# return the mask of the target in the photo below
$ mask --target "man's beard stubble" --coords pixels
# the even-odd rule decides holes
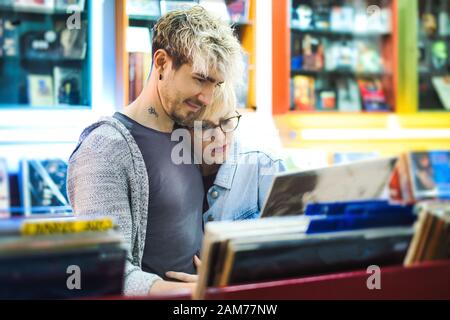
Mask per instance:
[[[200,111],[196,112],[188,112],[186,116],[180,114],[177,109],[173,112],[172,112],[170,116],[175,123],[180,126],[189,127],[191,128],[194,127],[194,122],[201,118],[205,112],[206,108],[202,108]]]

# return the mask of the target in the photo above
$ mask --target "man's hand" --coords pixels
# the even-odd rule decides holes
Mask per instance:
[[[171,292],[178,291],[176,292],[186,291],[190,293],[192,293],[195,291],[196,283],[184,283],[176,282],[161,280],[156,280],[150,290],[150,294],[153,295],[157,294],[155,295],[167,294]]]
[[[181,272],[177,272],[169,271],[170,272],[166,272],[166,276],[169,278],[183,282],[188,283],[196,283],[198,280],[198,275],[193,275]]]
[[[169,278],[177,280],[188,283],[196,283],[198,280],[198,275],[193,275],[181,272],[180,272],[168,271],[170,272],[166,272],[166,276]],[[197,270],[197,274],[201,264],[201,260],[196,256],[195,255],[193,259]]]

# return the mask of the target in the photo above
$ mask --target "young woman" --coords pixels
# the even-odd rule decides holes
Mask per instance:
[[[238,220],[258,218],[275,173],[286,170],[281,159],[263,151],[245,147],[235,139],[234,134],[239,125],[241,116],[236,109],[236,98],[233,90],[224,88],[221,96],[214,99],[215,103],[223,103],[222,108],[211,108],[222,112],[203,116],[204,120],[191,130],[194,146],[194,151],[197,163],[201,163],[201,170],[203,179],[205,195],[203,209],[204,213],[203,217],[204,222],[226,220]]]

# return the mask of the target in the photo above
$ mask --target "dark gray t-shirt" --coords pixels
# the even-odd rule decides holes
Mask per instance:
[[[172,148],[181,142],[171,141],[171,134],[161,132],[145,127],[126,116],[120,113],[115,113],[114,117],[123,123],[133,136],[143,156],[149,179],[149,197],[147,231],[142,264],[143,271],[154,273],[166,280],[165,272],[174,271],[195,274],[196,270],[193,261],[193,256],[199,253],[203,236],[202,219],[202,211],[204,191],[201,173],[199,167],[194,164],[174,164],[171,159]]]

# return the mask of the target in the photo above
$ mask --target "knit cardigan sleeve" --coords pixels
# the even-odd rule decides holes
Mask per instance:
[[[69,199],[76,216],[110,216],[115,220],[124,238],[127,251],[124,279],[124,294],[130,296],[140,296],[148,294],[153,283],[161,278],[155,274],[144,272],[141,267],[142,251],[139,247],[139,231],[147,226],[141,226],[141,220],[134,211],[132,197],[133,190],[130,190],[131,168],[133,159],[127,143],[115,129],[108,126],[100,126],[91,132],[78,146],[70,158],[69,163],[67,184]]]

